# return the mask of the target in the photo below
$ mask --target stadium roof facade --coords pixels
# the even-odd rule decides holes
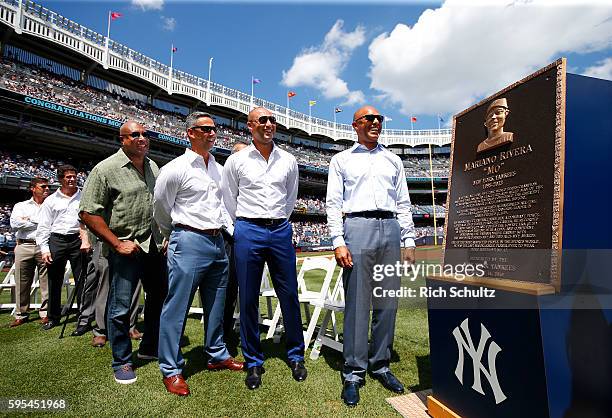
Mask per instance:
[[[64,17],[34,2],[27,0],[0,0],[0,21],[12,28],[18,34],[26,34],[41,38],[70,50],[108,69],[124,72],[149,83],[172,94],[188,96],[204,102],[207,106],[221,106],[247,115],[254,106],[262,106],[274,112],[279,123],[290,129],[298,129],[310,135],[317,135],[329,138],[335,141],[342,140],[356,141],[356,135],[351,125],[338,123],[313,117],[251,95],[178,70],[146,56]],[[384,130],[379,141],[386,145],[397,145],[414,146],[430,144],[441,146],[451,143],[451,129],[439,130]]]

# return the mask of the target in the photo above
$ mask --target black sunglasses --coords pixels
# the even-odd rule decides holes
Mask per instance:
[[[200,130],[204,133],[207,133],[216,132],[216,127],[214,126],[194,126],[189,129]]]
[[[51,186],[47,185],[39,185],[41,184],[38,185],[40,188],[47,189]]]
[[[375,121],[373,120],[378,120],[378,122],[382,124],[384,120],[384,116],[382,115],[376,115],[368,114],[355,119],[355,122],[360,120],[361,119],[365,119],[369,122],[371,123]]]
[[[271,124],[276,124],[276,118],[273,116],[269,116],[263,115],[265,116],[261,116],[258,118],[258,122],[263,125],[265,125],[269,120]]]
[[[147,132],[140,132],[136,131],[128,134],[124,134],[121,136],[129,136],[135,139],[141,137],[142,137],[148,140],[149,136]]]

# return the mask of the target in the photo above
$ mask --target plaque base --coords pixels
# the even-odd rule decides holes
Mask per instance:
[[[441,402],[437,400],[434,396],[427,396],[427,402],[428,414],[435,418],[462,418],[455,413]]]

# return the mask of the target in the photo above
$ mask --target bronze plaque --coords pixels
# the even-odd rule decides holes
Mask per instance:
[[[560,247],[564,131],[565,60],[560,60],[501,91],[455,116],[451,152],[451,173],[447,203],[445,254],[444,264],[457,264],[466,263],[483,265],[486,277],[555,284],[558,279],[558,251]]]

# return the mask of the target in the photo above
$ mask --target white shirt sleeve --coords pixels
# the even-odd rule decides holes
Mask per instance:
[[[401,231],[401,242],[403,247],[410,248],[415,247],[415,233],[414,224],[412,216],[412,206],[410,200],[405,173],[403,167],[400,163],[397,179],[395,186],[397,197],[397,216]]]
[[[232,219],[224,204],[222,200],[222,206],[221,210],[223,219],[223,224],[225,228],[230,235],[233,235],[234,227],[234,225]]]
[[[222,172],[221,188],[223,196],[223,200],[224,206],[232,221],[235,221],[236,217],[238,190],[238,178],[234,164],[234,159],[230,156],[227,160]]]
[[[293,157],[291,169],[288,174],[287,183],[287,198],[286,209],[287,219],[291,216],[296,203],[298,192],[299,178],[299,174],[297,162]]]
[[[342,216],[342,209],[344,190],[344,185],[340,167],[338,162],[338,158],[333,157],[331,161],[328,172],[328,177],[326,201],[326,208],[328,225],[334,249],[341,246],[345,246]]]
[[[50,207],[51,196],[43,202],[39,215],[39,221],[36,232],[36,243],[40,248],[42,253],[49,253],[49,240],[51,233],[51,228],[53,221],[53,216],[51,206]]]
[[[180,180],[177,175],[169,165],[166,169],[162,169],[157,177],[154,190],[153,211],[154,218],[164,237],[168,238],[172,230],[172,222],[171,213],[175,202]]]
[[[30,219],[24,220],[25,214],[25,206],[22,202],[18,202],[14,207],[11,213],[10,220],[10,227],[16,230],[21,229],[35,228],[37,224]]]

